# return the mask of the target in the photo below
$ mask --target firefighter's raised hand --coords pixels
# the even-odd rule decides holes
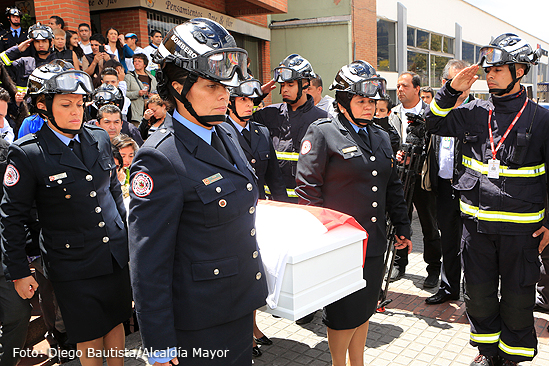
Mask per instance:
[[[534,237],[537,237],[541,235],[542,235],[540,242],[539,249],[539,253],[541,254],[542,252],[549,243],[549,229],[544,226],[543,226],[531,235]]]
[[[463,69],[452,79],[450,86],[457,91],[465,91],[471,88],[472,84],[478,79],[478,75],[476,75],[480,65],[476,64]]]

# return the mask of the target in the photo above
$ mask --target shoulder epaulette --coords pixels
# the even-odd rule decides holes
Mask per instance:
[[[313,124],[318,125],[324,124],[326,123],[330,123],[332,120],[329,118],[321,118],[313,122]]]
[[[14,141],[14,144],[21,146],[27,145],[31,143],[34,143],[37,139],[37,137],[35,133],[30,133]]]
[[[148,137],[143,146],[144,147],[145,146],[157,148],[160,144],[170,136],[173,135],[171,131],[164,127],[163,127],[154,132],[151,136]]]

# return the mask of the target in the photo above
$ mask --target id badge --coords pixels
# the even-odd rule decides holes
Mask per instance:
[[[488,160],[488,175],[487,173],[488,178],[500,179],[499,178],[499,173],[500,161],[496,159],[492,159]]]
[[[445,149],[450,149],[451,145],[451,138],[449,137],[443,137],[442,142],[442,147]]]

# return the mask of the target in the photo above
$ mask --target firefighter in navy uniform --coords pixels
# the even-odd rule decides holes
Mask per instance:
[[[21,21],[22,13],[17,7],[11,8],[8,7],[6,10],[6,15],[8,19],[10,24],[10,28],[3,33],[0,37],[0,53],[27,40],[27,32],[21,28]],[[23,56],[30,56],[30,50],[28,50],[23,53]]]
[[[266,126],[269,130],[284,179],[290,201],[294,203],[299,202],[295,193],[295,175],[301,142],[309,125],[317,119],[329,117],[327,112],[315,106],[313,97],[304,92],[310,85],[310,80],[316,77],[312,67],[309,61],[297,54],[291,54],[282,61],[278,67],[274,69],[274,80],[280,84],[280,92],[283,98],[284,103],[273,104],[255,112],[252,119]]]
[[[537,61],[540,55],[540,49],[534,52],[529,45],[514,34],[502,34],[480,50],[480,63],[464,69],[451,82],[447,82],[438,92],[427,116],[428,129],[433,134],[456,137],[462,142],[462,165],[453,180],[453,187],[460,192],[460,210],[464,220],[462,240],[462,260],[464,271],[466,309],[471,325],[471,344],[479,348],[479,354],[470,365],[474,366],[512,365],[533,359],[537,352],[537,340],[534,327],[533,309],[536,293],[536,283],[540,276],[539,254],[549,241],[544,202],[547,198],[546,165],[549,161],[549,112],[527,98],[526,91],[519,81]],[[481,66],[485,69],[487,82],[491,95],[489,100],[476,100],[452,110],[461,93],[469,88],[477,78],[476,73]],[[498,286],[501,275],[501,298],[498,300]]]
[[[158,89],[162,99],[170,100],[175,107],[172,115],[167,113],[163,127],[150,136],[137,153],[131,167],[130,212],[129,216],[130,262],[135,303],[144,347],[155,351],[149,359],[150,364],[163,364],[179,356],[181,364],[204,365],[250,365],[252,357],[252,312],[265,304],[267,288],[256,238],[255,215],[258,192],[253,171],[240,147],[234,132],[217,125],[225,121],[229,98],[227,87],[235,87],[248,76],[246,67],[247,53],[236,46],[234,38],[219,24],[209,19],[197,18],[175,27],[167,34],[154,56],[160,67],[156,74],[159,79]],[[194,354],[197,349],[218,350],[213,358]]]
[[[254,121],[250,121],[254,104],[253,99],[262,95],[260,82],[255,79],[250,79],[243,82],[237,87],[231,89],[228,112],[229,112],[227,123],[236,131],[240,145],[244,152],[248,161],[254,169],[256,175],[258,179],[259,199],[266,199],[266,185],[268,188],[268,195],[275,200],[284,202],[288,201],[287,192],[268,129],[264,126]]]

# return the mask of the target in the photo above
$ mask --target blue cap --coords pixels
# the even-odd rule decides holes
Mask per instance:
[[[137,35],[134,33],[127,33],[125,36],[125,38],[134,38],[138,39]]]

